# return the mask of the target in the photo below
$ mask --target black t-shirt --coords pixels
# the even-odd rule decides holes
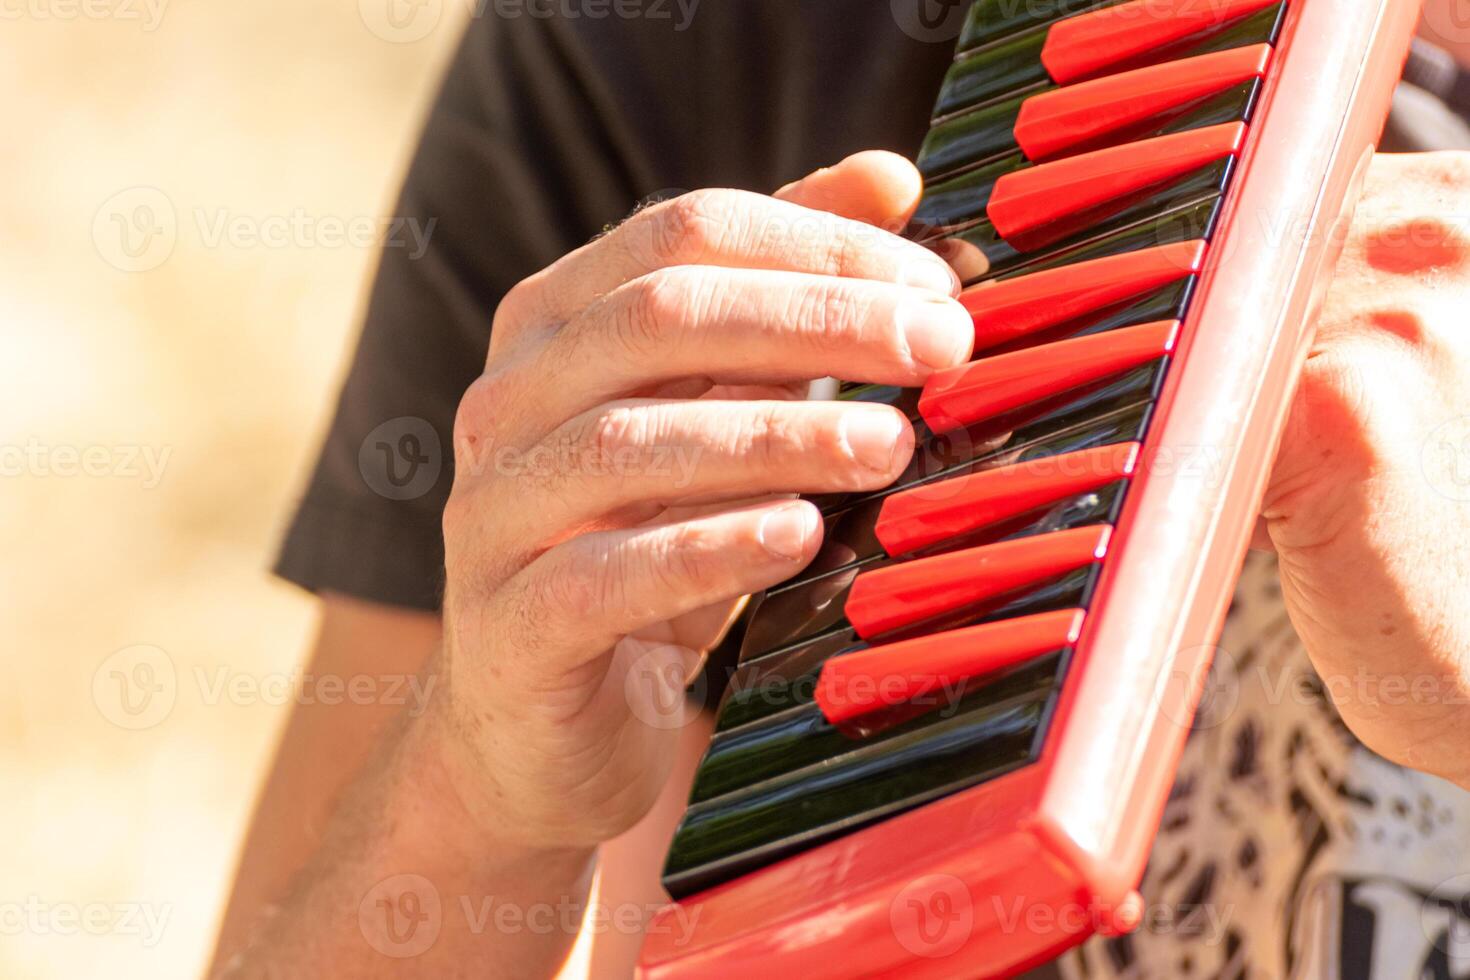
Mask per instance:
[[[304,586],[427,611],[438,608],[444,579],[440,516],[452,482],[451,428],[460,395],[483,368],[494,310],[509,287],[623,219],[641,200],[693,188],[725,186],[766,192],[858,150],[878,148],[913,156],[925,133],[932,103],[953,52],[958,24],[925,25],[902,0],[704,0],[689,17],[675,0],[650,0],[630,6],[609,5],[606,18],[532,16],[537,4],[515,5],[518,16],[495,16],[495,3],[471,23],[428,122],[394,216],[410,227],[432,232],[422,255],[410,235],[392,236],[382,255],[363,333],[317,468],[286,539],[276,571]],[[633,20],[616,15],[619,9],[645,12]]]

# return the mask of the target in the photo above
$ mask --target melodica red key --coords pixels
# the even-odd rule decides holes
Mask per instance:
[[[1011,593],[1101,560],[1105,555],[1112,528],[1105,525],[1072,529],[1031,538],[1002,542],[893,565],[856,576],[843,611],[860,636],[868,640],[984,600]]]
[[[1140,447],[1135,443],[1126,443],[1024,462],[900,492],[885,500],[876,525],[876,536],[889,555],[904,555],[1074,495],[1084,493],[1131,476],[1137,467]]]
[[[1027,232],[1185,174],[1221,158],[1237,156],[1244,144],[1248,128],[1242,123],[1231,123],[1101,150],[1007,174],[996,183],[986,213],[1001,236],[1012,241]]]
[[[1330,278],[1417,21],[1417,5],[1396,0],[1040,0],[974,0],[919,161],[927,182],[920,240],[966,266],[965,304],[976,319],[976,361],[933,377],[919,393],[850,385],[842,397],[901,404],[918,419],[916,461],[893,489],[819,501],[829,533],[817,565],[750,604],[744,649],[665,866],[664,885],[678,904],[650,924],[639,973],[649,980],[697,980],[767,974],[827,980],[867,977],[937,980],[1013,977],[1098,934],[1121,935],[1140,923],[1142,876],[1251,532],[1323,286]],[[1041,912],[1016,930],[1011,909]]]
[[[1167,321],[1021,350],[976,361],[969,365],[940,372],[928,380],[919,401],[919,413],[932,431],[940,433],[960,428],[1039,400],[1048,395],[1109,377],[1172,353],[1179,337],[1180,321]]]
[[[1196,67],[1168,68],[1150,86],[1130,77],[1133,70],[1187,63],[1199,58],[1278,41],[1285,0],[1253,0],[1244,4],[1223,0],[1146,0],[1123,4],[1102,0],[1091,0],[1081,17],[1046,17],[1046,10],[1056,11],[1058,0],[1029,4],[1008,0],[993,0],[1032,17],[1032,26],[963,50],[944,78],[936,104],[935,121],[918,162],[927,177],[957,169],[967,157],[975,163],[974,151],[986,146],[990,153],[1003,152],[1006,123],[1015,127],[1017,110],[1027,101],[1052,98],[1058,90],[1077,90],[1077,97],[1097,104],[1099,115],[1111,115],[1127,93],[1153,100],[1155,110],[1162,114],[1180,107],[1190,92],[1176,83],[1180,75],[1191,76],[1200,97],[1229,84],[1227,73],[1212,79]],[[928,151],[962,133],[978,136],[984,136],[936,157]],[[1140,138],[1120,132],[1111,142]],[[1087,88],[1083,83],[1099,80],[1106,84]],[[1009,141],[1014,146],[1021,133],[1012,132]]]
[[[876,712],[891,709],[946,688],[955,688],[972,678],[999,671],[1076,642],[1085,616],[1083,610],[1063,610],[908,640],[834,658],[824,666],[813,697],[825,718],[835,727]]]
[[[1041,54],[1041,61],[1055,82],[1065,84],[1093,76],[1104,70],[1146,55],[1151,51],[1228,21],[1272,6],[1278,0],[1135,0],[1061,21],[1051,28]]]
[[[1001,280],[991,280],[963,292],[958,299],[976,319],[976,350],[997,346],[1140,295],[1199,272],[1203,265],[1206,243],[1198,240],[1148,248]]]
[[[1060,87],[1029,98],[1022,104],[1013,130],[1018,147],[1032,160],[1042,160],[1093,142],[1111,132],[1121,130],[1265,74],[1273,51],[1269,44],[1259,44],[1156,65],[1071,86]]]

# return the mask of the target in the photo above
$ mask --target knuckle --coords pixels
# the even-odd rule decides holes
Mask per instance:
[[[750,417],[743,427],[736,450],[737,457],[748,461],[763,470],[777,469],[790,462],[793,449],[799,441],[794,421],[779,408],[773,407],[761,411]]]
[[[553,433],[530,450],[508,474],[513,483],[514,492],[526,499],[563,498],[571,491],[573,482],[579,473],[577,453],[570,440],[562,433]]]
[[[590,587],[598,608],[613,611],[625,611],[628,605],[630,579],[636,573],[632,552],[625,541],[605,549],[587,552],[580,560],[590,571]]]
[[[529,278],[518,282],[507,291],[496,308],[492,322],[492,336],[504,337],[508,333],[515,333],[519,327],[535,318],[539,305],[539,293],[534,284],[534,280]]]
[[[587,431],[580,440],[587,450],[600,459],[614,459],[643,446],[647,440],[651,426],[648,412],[629,406],[609,406],[600,412],[589,422]]]
[[[834,471],[849,478],[855,473],[865,473],[866,467],[859,463],[855,451],[850,443],[844,417],[837,417],[819,427],[814,436],[820,458],[827,460]]]
[[[727,555],[722,557],[720,548],[708,531],[696,525],[681,525],[659,538],[660,546],[650,551],[650,574],[657,586],[664,589],[697,590],[717,580],[720,563],[729,559]]]
[[[455,549],[455,545],[462,540],[468,530],[474,526],[475,513],[474,494],[457,485],[451,492],[445,504],[441,517],[441,527],[446,546],[452,553]]]
[[[682,276],[665,273],[654,273],[621,287],[622,301],[617,304],[610,326],[612,339],[622,353],[638,359],[650,356],[664,344],[670,333],[670,324],[676,322],[683,315],[686,284]]]
[[[456,410],[453,428],[453,435],[456,456],[477,447],[494,429],[499,407],[503,405],[508,384],[508,380],[503,370],[491,369],[477,377],[468,387],[460,400]]]
[[[737,192],[721,190],[701,190],[687,193],[650,210],[652,259],[659,265],[680,265],[699,264],[720,248],[730,232],[729,226],[739,209]]]
[[[520,492],[532,495],[555,495],[561,498],[576,488],[588,489],[589,485],[610,474],[622,473],[635,456],[641,456],[644,447],[657,427],[656,412],[630,405],[611,404],[564,427],[546,438],[529,457],[521,477]]]
[[[833,275],[852,276],[872,267],[869,254],[871,243],[864,240],[854,228],[838,225],[822,237],[823,264]]]
[[[605,589],[606,564],[593,561],[585,553],[577,555],[579,560],[557,562],[542,574],[530,577],[526,582],[520,607],[529,627],[534,630],[542,627],[548,617],[584,617],[594,613],[600,607]]]
[[[799,326],[801,335],[820,350],[838,343],[847,344],[856,338],[871,312],[871,301],[841,280],[813,285],[800,294],[794,322]]]

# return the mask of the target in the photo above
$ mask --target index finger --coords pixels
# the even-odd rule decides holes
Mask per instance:
[[[575,251],[520,284],[502,307],[552,326],[567,321],[591,303],[625,283],[662,268],[696,265],[803,273],[897,283],[955,296],[960,282],[945,261],[926,248],[873,225],[763,195],[733,190],[696,191],[641,211],[611,233]]]

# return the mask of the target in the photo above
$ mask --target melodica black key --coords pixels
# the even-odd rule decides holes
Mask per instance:
[[[926,187],[909,234],[955,266],[976,328],[974,361],[931,377],[920,390],[846,383],[838,398],[895,405],[914,423],[916,455],[893,485],[878,491],[816,497],[826,537],[815,561],[791,580],[753,598],[741,651],[665,867],[664,885],[682,906],[652,923],[639,974],[649,980],[711,979],[767,972],[821,980],[1013,976],[1095,933],[1122,935],[1140,923],[1139,881],[1248,538],[1317,297],[1381,126],[1416,23],[1414,4],[1376,0],[973,0],[917,162]],[[1018,929],[996,911],[1027,907],[1048,913],[1037,928]],[[1078,906],[1094,914],[1076,924],[1063,913]]]
[[[1045,88],[962,111],[933,127],[918,158],[921,172],[931,179],[1005,157],[1018,166],[1064,155],[1120,137],[1137,140],[1143,133],[1181,118],[1174,128],[1189,129],[1188,110],[1230,88],[1262,77],[1271,55],[1270,41],[1280,20],[1279,6],[1247,19],[1239,29],[1208,37],[1192,46],[1181,60],[1167,61],[1070,87]],[[1058,119],[1071,123],[1065,129],[1057,125]],[[987,67],[982,63],[974,67],[983,74]]]
[[[1113,11],[1099,11],[1091,17],[1078,17],[1039,27],[960,57],[947,75],[936,106],[937,122],[929,137],[944,133],[955,115],[983,106],[1009,106],[1017,110],[1026,99],[1101,76],[1110,79],[1129,76],[1129,70],[1167,63],[1183,63],[1206,54],[1251,45],[1275,43],[1286,5],[1278,0],[1211,0],[1196,3],[1193,15],[1155,21],[1142,31],[1114,30],[1120,23],[1126,27],[1128,19]],[[1186,89],[1171,97],[1163,94],[1159,85],[1133,84],[1134,95],[1152,91],[1157,108],[1167,98],[1188,98]],[[921,151],[919,167],[927,175],[939,171]],[[1119,111],[1116,106],[1098,97],[1099,112]],[[1229,19],[1217,20],[1217,11]]]
[[[930,182],[913,220],[916,237],[932,236],[936,229],[956,229],[983,217],[996,182],[1004,175],[1031,166],[1030,161],[1017,149]],[[1182,105],[1178,109],[1151,119],[1137,129],[1137,138],[1142,140],[1235,122],[1248,122],[1261,86],[1259,78],[1228,87],[1216,94]],[[1093,141],[1074,143],[1079,151],[1098,147]],[[965,148],[956,148],[956,153],[963,153]]]

